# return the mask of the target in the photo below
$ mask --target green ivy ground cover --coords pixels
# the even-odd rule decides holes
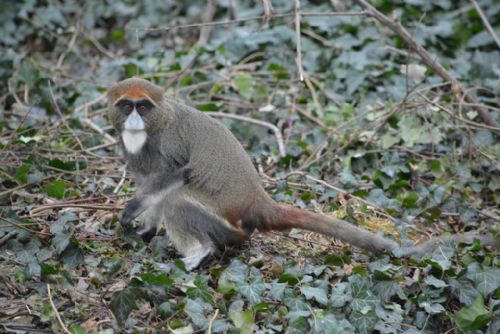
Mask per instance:
[[[497,130],[483,124],[474,107],[423,63],[401,38],[373,19],[365,16],[303,16],[301,24],[302,64],[307,77],[301,83],[296,66],[294,1],[272,0],[275,12],[292,14],[267,21],[251,20],[212,27],[208,41],[199,43],[199,27],[153,31],[143,29],[200,23],[209,6],[200,1],[1,1],[0,7],[0,331],[16,333],[111,333],[121,331],[135,333],[492,333],[500,333],[500,255],[477,242],[467,245],[442,244],[436,251],[421,258],[394,258],[372,255],[329,238],[302,231],[256,234],[251,242],[237,249],[228,249],[193,272],[186,272],[165,235],[146,241],[125,239],[118,223],[119,213],[135,190],[133,177],[125,172],[101,96],[112,83],[137,74],[165,87],[168,95],[180,99],[202,111],[235,114],[273,124],[281,131],[285,155],[281,156],[275,132],[268,127],[214,115],[234,132],[254,160],[267,191],[279,202],[335,216],[408,244],[435,235],[472,230],[499,231],[500,143]],[[470,1],[371,1],[378,10],[400,21],[407,31],[500,120],[500,50]],[[237,20],[264,14],[261,1],[216,1],[212,21]],[[362,10],[349,2],[300,1],[303,14]],[[496,0],[477,1],[496,34],[500,36],[500,3]]]

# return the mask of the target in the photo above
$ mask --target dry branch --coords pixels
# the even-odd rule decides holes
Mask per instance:
[[[301,38],[300,31],[301,19],[300,4],[300,0],[296,0],[295,3],[295,19],[296,41],[296,63],[299,73],[300,82],[304,80],[304,71],[302,65],[301,44]]]
[[[143,27],[135,28],[136,31],[156,32],[160,31],[164,32],[176,29],[197,28],[205,26],[209,26],[228,25],[236,23],[241,23],[249,21],[264,20],[266,19],[265,15],[263,16],[255,16],[247,17],[231,20],[218,21],[202,23],[197,23],[181,25],[174,26],[160,27],[155,28],[147,27]],[[368,14],[365,10],[360,12],[309,12],[301,13],[301,17],[308,17],[331,16],[364,16]],[[293,17],[296,15],[294,11],[291,13],[280,13],[272,15],[271,19],[276,19],[286,17]]]
[[[241,121],[265,127],[271,129],[274,133],[277,141],[280,157],[286,156],[286,152],[282,134],[278,127],[273,124],[264,121],[258,120],[243,116],[225,113],[219,112],[205,112],[209,115],[215,117],[222,117]]]
[[[420,56],[422,61],[428,66],[437,74],[446,81],[451,82],[453,87],[458,88],[464,95],[466,101],[473,104],[477,104],[478,102],[467,90],[461,83],[445,70],[443,66],[437,62],[429,52],[418,43],[398,21],[391,19],[363,0],[354,0],[354,2],[360,5],[368,14],[376,19],[384,25],[388,27],[402,38],[410,47],[413,50]],[[492,127],[498,128],[500,125],[490,114],[486,108],[482,107],[477,107],[478,114],[486,124]]]
[[[50,284],[47,284],[47,292],[50,304],[53,310],[57,320],[64,333],[71,334],[71,333],[66,326],[63,321],[53,301],[51,291]]]
[[[471,0],[471,1],[479,15],[485,27],[492,37],[496,43],[499,48],[500,48],[500,40],[493,29],[486,16],[479,5],[475,0]]]

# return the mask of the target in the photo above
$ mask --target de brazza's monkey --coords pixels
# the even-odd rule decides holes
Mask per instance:
[[[374,253],[387,253],[397,256],[426,253],[444,240],[451,239],[457,242],[469,242],[478,237],[485,244],[491,245],[496,242],[492,236],[468,233],[446,238],[436,238],[410,248],[402,248],[395,241],[387,239],[341,220],[279,204],[272,200],[264,190],[253,164],[241,145],[227,128],[207,115],[177,101],[164,98],[164,89],[148,81],[138,78],[130,78],[116,84],[109,89],[107,96],[112,106],[112,121],[119,135],[125,158],[137,181],[137,192],[134,198],[127,203],[120,222],[124,228],[130,228],[134,219],[142,214],[142,227],[140,233],[162,225],[178,252],[184,256],[183,260],[188,270],[196,268],[204,258],[226,245],[237,244],[247,240],[254,230],[264,231],[297,228],[309,230],[333,237]]]

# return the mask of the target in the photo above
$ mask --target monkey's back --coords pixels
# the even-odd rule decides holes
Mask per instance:
[[[261,185],[259,176],[249,156],[236,138],[224,125],[205,114],[193,108],[184,105],[174,100],[165,100],[166,103],[171,105],[175,111],[175,115],[171,129],[176,132],[188,155],[188,162],[186,166],[189,171],[189,179],[186,188],[204,201],[208,200],[219,209],[219,213],[228,215],[227,209],[234,210],[245,210],[257,196],[267,196]],[[239,216],[238,212],[234,212],[235,219]]]

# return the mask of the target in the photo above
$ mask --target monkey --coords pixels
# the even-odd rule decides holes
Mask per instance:
[[[299,228],[327,235],[376,254],[385,253],[396,257],[425,254],[444,241],[471,242],[477,237],[486,245],[496,245],[494,236],[470,232],[447,237],[438,237],[416,245],[404,248],[395,241],[381,236],[342,220],[277,203],[267,193],[261,184],[260,178],[248,154],[227,127],[209,116],[176,100],[164,97],[164,88],[136,76],[117,83],[108,89],[107,98],[111,106],[111,120],[117,132],[127,166],[136,177],[137,190],[135,195],[125,206],[120,223],[125,230],[131,230],[135,217],[142,221],[137,233],[142,234],[154,229],[164,228],[174,247],[181,254],[186,270],[193,270],[206,258],[225,246],[238,245],[248,240],[254,231],[284,230]]]

